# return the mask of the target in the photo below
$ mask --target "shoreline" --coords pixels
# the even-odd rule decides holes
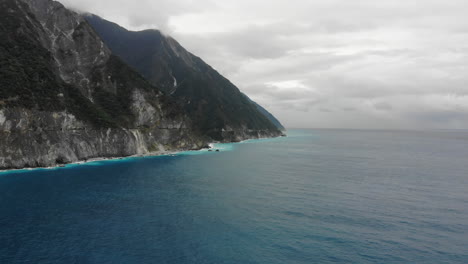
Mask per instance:
[[[215,151],[208,151],[215,148],[216,150],[216,145],[223,144],[237,144],[244,143],[250,141],[262,140],[269,139],[275,139],[282,138],[282,136],[277,137],[263,137],[248,139],[236,142],[212,142],[208,144],[209,148],[201,148],[197,150],[184,150],[164,151],[154,152],[143,154],[137,154],[129,156],[115,157],[100,157],[92,158],[64,164],[56,164],[56,166],[44,167],[38,167],[11,169],[0,169],[0,175],[9,173],[20,172],[27,172],[35,170],[51,170],[65,168],[75,165],[83,165],[95,162],[100,162],[121,160],[128,159],[151,157],[176,156],[182,153],[195,152],[204,152],[211,153]]]
[[[137,154],[129,156],[113,157],[100,157],[92,158],[64,164],[58,164],[54,166],[46,167],[33,167],[29,168],[9,169],[4,169],[0,170],[0,175],[12,172],[30,171],[37,170],[50,170],[64,168],[75,165],[82,165],[92,163],[94,162],[111,161],[129,159],[137,158],[152,157],[173,156],[185,152],[194,151],[200,151],[208,148],[204,148],[197,150],[186,150],[168,151],[154,152],[143,154]]]

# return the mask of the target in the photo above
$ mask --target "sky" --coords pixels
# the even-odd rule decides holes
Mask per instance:
[[[462,0],[229,0],[60,0],[67,7],[96,14],[132,30],[156,28],[173,37],[191,52],[200,57],[239,87],[245,93],[272,112],[288,128],[433,129],[468,129],[468,1]]]

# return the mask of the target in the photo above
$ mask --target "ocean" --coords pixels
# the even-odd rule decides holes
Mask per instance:
[[[241,143],[216,145],[220,152],[189,152],[157,157],[147,157],[95,162],[61,168],[0,173],[0,263],[67,263],[130,264],[169,263],[258,264],[315,263],[468,263],[468,131],[385,131],[325,130],[290,130],[286,138],[254,140]]]

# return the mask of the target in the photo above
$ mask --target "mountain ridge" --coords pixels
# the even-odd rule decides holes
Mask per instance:
[[[225,130],[247,129],[260,130],[284,130],[284,128],[272,115],[245,96],[236,86],[197,56],[184,49],[174,38],[164,35],[158,30],[130,31],[115,23],[92,14],[88,14],[84,17],[94,28],[111,50],[156,86],[167,92],[181,104],[185,106],[185,109],[203,132],[213,132]],[[213,138],[220,139],[215,134]],[[237,120],[238,116],[243,118]],[[203,122],[210,119],[208,123]],[[210,107],[205,107],[207,103]]]

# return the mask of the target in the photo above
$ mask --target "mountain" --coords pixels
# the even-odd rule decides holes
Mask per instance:
[[[161,35],[158,31],[130,32],[114,26],[105,31],[94,25],[94,29],[84,16],[69,10],[58,2],[50,0],[0,0],[0,169],[32,167],[44,167],[96,158],[154,154],[166,151],[200,149],[214,140],[228,142],[252,138],[280,136],[281,132],[232,84],[200,59],[187,52],[174,39]],[[119,45],[109,39],[105,32],[111,36],[125,36]],[[131,49],[126,57],[121,54],[125,49]],[[153,60],[141,60],[148,55]]]
[[[286,131],[286,129],[277,118],[266,109],[254,101],[251,101],[256,107],[258,111],[264,115],[278,130],[282,131]]]
[[[286,131],[286,129],[276,117],[263,107],[262,106],[251,99],[246,95],[244,94],[245,97],[252,103],[256,106],[258,111],[264,115],[269,121],[275,125],[275,127],[281,131]]]
[[[51,0],[0,0],[0,169],[31,167],[43,167],[100,157],[119,157],[168,150],[198,149],[206,145],[210,139],[198,133],[182,107],[145,79],[110,51],[86,20],[80,15],[67,9],[59,3]]]
[[[195,123],[198,130],[216,140],[227,141],[233,141],[249,138],[251,133],[263,136],[278,136],[284,128],[272,115],[242,94],[237,87],[198,57],[185,50],[177,41],[170,37],[163,35],[159,30],[130,31],[114,23],[105,20],[95,15],[87,15],[86,19],[94,28],[112,52],[135,69],[154,85],[169,94],[181,104]]]

